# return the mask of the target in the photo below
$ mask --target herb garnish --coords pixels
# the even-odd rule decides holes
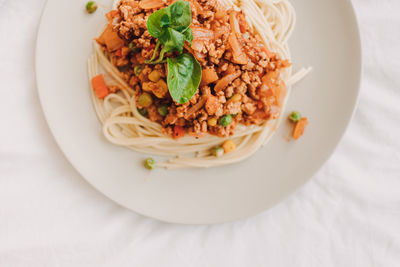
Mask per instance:
[[[167,61],[168,65],[168,74],[167,81],[170,94],[174,101],[180,104],[187,103],[196,92],[200,83],[201,77],[201,67],[197,60],[189,53],[181,54],[186,40],[190,45],[194,37],[190,26],[192,20],[190,3],[185,1],[178,1],[173,4],[163,9],[161,9],[151,14],[147,22],[147,29],[152,36],[158,39],[156,45],[152,58],[145,63],[150,64],[158,64]],[[180,56],[174,58],[172,57],[164,59],[166,53],[178,51]],[[160,56],[156,59],[157,54],[161,47]]]

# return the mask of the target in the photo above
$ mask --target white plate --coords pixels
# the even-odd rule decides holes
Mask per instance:
[[[100,124],[96,117],[89,95],[86,65],[87,58],[92,52],[92,39],[99,31],[105,21],[104,16],[111,6],[111,0],[100,1],[100,7],[95,14],[89,15],[84,11],[86,0],[66,1],[49,0],[44,10],[37,42],[36,61],[37,80],[41,102],[47,121],[56,140],[68,159],[87,181],[112,200],[138,213],[169,222],[192,224],[210,224],[230,221],[256,214],[271,207],[292,193],[312,177],[332,153],[342,136],[352,116],[359,90],[361,64],[359,32],[352,7],[349,0],[292,0],[298,15],[298,24],[290,43],[295,67],[313,66],[314,70],[308,77],[295,87],[286,111],[297,109],[310,118],[310,124],[304,136],[298,142],[288,142],[282,137],[288,134],[288,125],[282,125],[268,145],[260,150],[251,158],[238,164],[210,169],[179,170],[171,171],[160,169],[150,172],[142,168],[142,161],[146,156],[109,143],[103,138]]]

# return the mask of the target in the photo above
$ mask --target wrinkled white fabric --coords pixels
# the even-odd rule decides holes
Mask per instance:
[[[400,266],[400,14],[400,0],[353,0],[361,27],[363,47],[364,75],[358,109],[345,137],[332,157],[311,181],[291,197],[274,208],[257,216],[236,222],[211,226],[185,226],[168,224],[140,216],[113,203],[86,183],[67,161],[57,146],[47,127],[39,103],[34,74],[34,52],[37,29],[44,0],[0,0],[0,263],[0,267],[109,266],[163,266],[167,267],[194,266],[220,267],[287,266],[307,267],[334,266]]]

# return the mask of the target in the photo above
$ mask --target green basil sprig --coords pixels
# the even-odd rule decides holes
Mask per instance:
[[[189,2],[182,1],[178,1],[164,9],[161,9],[151,14],[147,22],[147,29],[152,36],[158,39],[152,58],[146,63],[151,64],[155,64],[163,62],[165,53],[172,52],[176,50],[182,53],[185,40],[190,43],[193,39],[192,31],[189,27],[191,23],[191,8]],[[155,60],[156,55],[159,50],[161,45],[163,45],[158,59]]]
[[[170,94],[174,101],[180,104],[184,104],[190,100],[196,92],[200,83],[202,73],[200,63],[189,53],[182,54],[185,40],[191,44],[193,38],[193,34],[190,25],[192,20],[190,2],[178,1],[168,7],[157,11],[151,14],[147,22],[147,28],[149,32],[153,37],[158,38],[157,43],[152,58],[145,63],[151,64],[157,64],[167,61],[168,65],[168,72],[167,83]],[[172,57],[164,59],[165,53],[178,51],[180,55],[176,57]],[[162,44],[162,48],[157,59],[156,58],[157,53],[160,49]]]

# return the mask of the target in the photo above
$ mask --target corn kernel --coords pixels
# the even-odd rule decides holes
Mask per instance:
[[[235,151],[236,145],[232,140],[227,140],[223,143],[222,148],[224,149],[225,153],[228,153],[233,151],[234,149]]]
[[[166,83],[161,79],[156,83],[154,84],[156,85],[152,90],[153,94],[158,98],[163,98],[167,95],[168,91],[168,87]]]
[[[169,91],[168,90],[168,86],[166,82],[162,79],[159,79],[156,84],[161,87],[165,90]]]
[[[153,72],[150,72],[149,76],[149,80],[156,83],[157,82],[159,81],[161,77],[161,73],[159,71],[155,70],[151,71]]]
[[[236,94],[232,96],[230,100],[234,102],[239,102],[242,98],[243,97],[239,94]]]
[[[151,82],[146,82],[142,83],[142,90],[147,92],[151,92],[151,88],[150,86]]]
[[[212,127],[217,125],[217,119],[215,118],[210,118],[210,120],[209,118],[207,122],[209,127],[210,125]]]

